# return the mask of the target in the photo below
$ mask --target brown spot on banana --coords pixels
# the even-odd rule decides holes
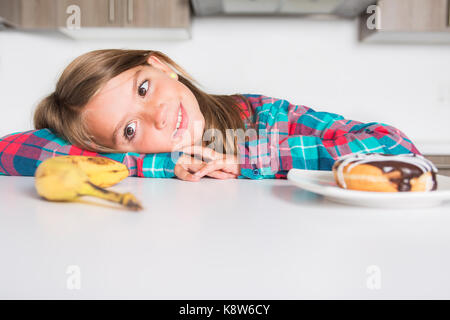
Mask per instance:
[[[108,159],[99,157],[90,157],[86,159],[88,160],[86,161],[92,162],[99,165],[105,165],[110,163],[110,161]]]
[[[142,210],[143,208],[142,206],[134,196],[130,193],[126,193],[122,195],[120,199],[120,203],[126,207],[132,210]]]

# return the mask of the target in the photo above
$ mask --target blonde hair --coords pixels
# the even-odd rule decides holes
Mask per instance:
[[[232,141],[226,134],[227,129],[246,129],[241,114],[245,114],[240,105],[240,100],[246,104],[248,110],[251,114],[251,108],[247,99],[242,94],[226,95],[207,94],[193,84],[197,82],[181,67],[166,55],[159,51],[147,50],[103,49],[88,52],[76,58],[65,68],[56,85],[55,91],[47,96],[37,105],[34,115],[34,125],[37,130],[47,128],[72,144],[86,150],[111,153],[121,152],[99,144],[91,134],[82,118],[83,108],[99,89],[111,79],[123,72],[135,67],[143,65],[148,65],[147,60],[150,55],[154,56],[178,72],[178,80],[190,89],[198,101],[201,111],[205,119],[205,130],[211,129],[220,130],[225,141],[222,150],[226,153],[232,153],[237,154],[237,140]],[[247,115],[243,118],[249,119]]]

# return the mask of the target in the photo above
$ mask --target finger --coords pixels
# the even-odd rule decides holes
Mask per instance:
[[[205,175],[210,173],[210,172],[222,169],[223,163],[219,160],[214,160],[210,162],[205,164],[204,166],[195,173],[195,176],[202,177]]]
[[[224,172],[225,176],[226,174],[227,179],[237,179],[237,175],[234,175],[236,174]]]
[[[237,178],[238,175],[234,172],[229,171],[225,170],[227,168],[222,168],[219,170],[215,170],[218,171],[222,172],[224,173],[231,178]]]
[[[211,160],[215,160],[219,158],[218,153],[214,150],[210,148],[204,147],[197,145],[191,145],[193,146],[188,146],[182,149],[183,152],[190,154],[195,154],[200,156],[203,158],[207,158]]]
[[[234,179],[237,177],[233,174],[227,173],[220,170],[215,170],[217,171],[210,172],[207,176],[218,179]]]
[[[198,171],[202,168],[203,168],[206,163],[202,161],[203,162],[192,164],[181,164],[181,166],[185,168],[188,172],[190,172],[194,173]]]
[[[206,163],[200,159],[195,158],[190,155],[184,155],[178,160],[177,164],[180,164],[185,166],[188,165],[200,165],[204,163]]]
[[[187,181],[195,182],[199,181],[201,177],[195,176],[192,174],[185,168],[179,165],[177,166],[175,166],[174,171],[175,174],[179,179]]]

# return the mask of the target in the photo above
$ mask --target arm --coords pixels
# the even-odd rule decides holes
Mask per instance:
[[[286,178],[287,172],[293,168],[315,170],[330,170],[335,160],[340,156],[352,153],[359,153],[378,152],[386,154],[420,153],[410,140],[399,130],[386,124],[375,122],[365,123],[344,119],[341,115],[324,112],[317,112],[305,106],[291,104],[285,100],[272,99],[271,103],[265,103],[255,108],[256,125],[258,133],[249,136],[248,141],[242,141],[239,145],[241,172],[240,178],[260,179],[267,178]]]
[[[174,171],[175,164],[182,152],[151,154],[123,153],[114,153],[102,154],[83,150],[70,144],[66,141],[58,137],[47,129],[42,129],[16,133],[0,138],[0,175],[10,175],[33,176],[37,168],[41,162],[48,158],[64,155],[80,155],[106,157],[125,164],[130,172],[130,176],[134,176],[156,178],[171,178],[175,176]]]

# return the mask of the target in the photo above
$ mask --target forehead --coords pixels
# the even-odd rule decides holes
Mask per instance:
[[[130,80],[131,80],[137,71],[138,73],[141,69],[140,67],[136,67],[123,72],[110,80],[98,90],[91,100],[100,100],[105,98],[105,96],[119,92],[124,90],[132,84]]]
[[[87,125],[92,134],[98,138],[102,144],[110,140],[112,132],[117,123],[121,120],[130,108],[134,97],[133,92],[133,83],[131,80],[137,71],[142,69],[138,67],[126,71],[111,79],[90,99],[83,109],[83,115]]]
[[[99,89],[84,107],[85,117],[88,113],[90,117],[101,116],[102,110],[112,112],[118,108],[124,108],[130,103],[134,93],[132,92],[134,75],[138,72],[142,70],[142,67],[136,67],[123,72],[110,80]]]

